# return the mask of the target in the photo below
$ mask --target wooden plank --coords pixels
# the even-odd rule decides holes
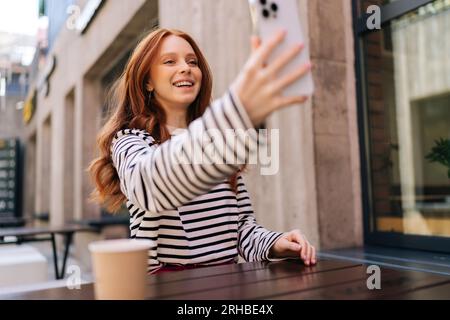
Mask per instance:
[[[238,273],[254,270],[267,268],[267,262],[252,262],[254,263],[249,263],[231,264],[227,265],[206,267],[170,272],[164,272],[159,274],[149,275],[148,280],[148,285],[165,283],[182,281],[192,279],[204,278],[211,277],[218,275]]]
[[[367,284],[368,274],[363,278],[352,281],[342,284],[338,284],[325,288],[318,288],[306,291],[300,291],[284,295],[271,296],[270,299],[296,300],[299,299],[334,299],[345,300],[350,299],[354,300],[381,299],[390,299],[396,296],[400,296],[405,292],[414,291],[424,287],[436,285],[450,281],[448,278],[427,273],[421,272],[397,270],[381,268],[381,289],[368,290]]]
[[[148,276],[148,285],[182,281],[192,279],[199,279],[211,277],[218,275],[222,275],[240,273],[267,268],[269,265],[279,263],[285,263],[284,262],[251,262],[218,266],[200,268],[174,272],[169,272],[158,274]],[[318,268],[326,267],[327,268],[343,268],[356,264],[353,262],[340,261],[323,259],[318,262]],[[298,260],[289,260],[289,263],[293,263],[303,267],[303,264]]]
[[[421,288],[417,288],[411,291],[399,293],[399,294],[389,297],[390,299],[423,300],[450,300],[450,279],[448,282],[442,283]]]
[[[317,266],[309,267],[300,266],[293,263],[280,263],[267,266],[268,268],[261,270],[256,270],[238,274],[213,277],[203,281],[200,279],[181,282],[176,287],[172,287],[167,284],[151,288],[150,298],[165,299],[227,299],[231,300],[238,299],[260,299],[277,294],[286,294],[295,291],[303,290],[315,287],[322,287],[366,277],[365,269],[360,265],[352,265],[342,268],[335,268],[334,264],[319,263]]]
[[[40,290],[29,292],[0,295],[0,300],[94,300],[94,291],[93,284],[87,284],[83,285],[82,284],[80,289],[76,289],[70,290],[66,287]]]

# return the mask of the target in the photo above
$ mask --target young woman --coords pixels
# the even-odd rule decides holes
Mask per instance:
[[[117,211],[125,202],[130,214],[131,238],[154,240],[155,246],[149,250],[148,266],[150,272],[236,262],[239,254],[247,261],[272,260],[299,256],[307,266],[316,263],[315,250],[298,230],[285,233],[272,232],[258,225],[240,171],[262,142],[258,137],[255,128],[272,112],[283,107],[305,101],[306,97],[282,97],[281,90],[310,70],[309,64],[285,77],[278,77],[278,71],[301,50],[301,45],[293,48],[268,65],[264,61],[285,36],[281,30],[268,44],[260,45],[258,38],[252,38],[253,53],[237,78],[223,96],[211,104],[212,78],[207,62],[193,39],[185,33],[176,30],[158,29],[147,35],[136,47],[122,75],[114,87],[115,98],[111,103],[115,111],[104,126],[98,138],[100,155],[89,168],[95,182],[94,199],[112,211]],[[233,163],[223,162],[225,150],[240,160]],[[227,134],[232,129],[235,135]]]

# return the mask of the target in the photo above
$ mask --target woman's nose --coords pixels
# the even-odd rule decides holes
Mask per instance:
[[[181,67],[181,73],[189,73],[191,72],[191,68],[188,63],[183,63]]]

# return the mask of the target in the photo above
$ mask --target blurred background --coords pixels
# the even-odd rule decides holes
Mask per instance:
[[[430,265],[438,253],[440,264],[450,262],[445,253],[450,253],[450,0],[297,0],[304,32],[308,35],[316,92],[305,105],[284,110],[271,116],[263,126],[280,130],[280,171],[274,176],[261,176],[255,165],[245,177],[259,224],[273,230],[282,231],[299,228],[324,255],[353,259],[393,258],[412,252]],[[69,254],[68,265],[80,265],[86,280],[90,280],[90,261],[86,243],[99,238],[120,238],[128,236],[126,208],[115,217],[87,199],[93,186],[85,169],[95,156],[95,137],[106,117],[105,102],[107,91],[121,73],[135,45],[144,35],[157,26],[181,29],[191,34],[201,47],[213,71],[214,97],[220,96],[238,73],[250,51],[251,20],[247,0],[0,0],[0,230],[15,227],[54,227],[72,224],[97,226],[97,232],[76,232]],[[52,248],[45,242],[29,244],[48,261],[48,278],[52,278]],[[377,5],[380,10],[380,29],[373,29],[367,22],[369,5]],[[58,248],[63,248],[63,240],[58,239]]]

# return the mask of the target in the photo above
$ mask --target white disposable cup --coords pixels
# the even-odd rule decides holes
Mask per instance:
[[[148,250],[156,244],[152,241],[148,240],[124,239],[116,239],[114,240],[105,240],[93,242],[89,244],[89,249],[92,259],[95,280],[94,287],[96,299],[105,300],[140,300],[145,299],[147,280],[147,276]]]

